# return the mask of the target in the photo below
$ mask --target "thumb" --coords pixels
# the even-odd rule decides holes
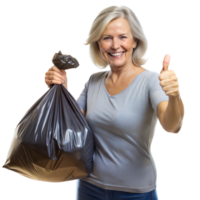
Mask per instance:
[[[68,80],[67,76],[67,72],[65,70],[61,70],[62,75],[61,73],[61,75],[63,80],[66,81]]]
[[[170,60],[170,56],[168,55],[169,54],[165,55],[163,62],[163,67],[161,73],[163,71],[167,71],[168,69]]]

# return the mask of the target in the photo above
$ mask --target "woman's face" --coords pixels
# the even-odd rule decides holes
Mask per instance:
[[[126,65],[132,64],[132,54],[133,50],[137,45],[137,41],[133,39],[130,26],[128,22],[125,18],[118,18],[113,20],[106,26],[106,27],[98,43],[102,56],[111,67],[123,67]]]

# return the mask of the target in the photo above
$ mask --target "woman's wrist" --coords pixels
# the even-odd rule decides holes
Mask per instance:
[[[62,85],[68,90],[68,88],[67,83],[63,83]]]

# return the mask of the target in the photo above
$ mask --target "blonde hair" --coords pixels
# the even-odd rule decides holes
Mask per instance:
[[[93,62],[97,67],[102,65],[101,69],[106,67],[109,64],[102,58],[97,41],[100,39],[103,32],[107,25],[111,20],[116,19],[122,17],[128,20],[131,30],[133,37],[133,38],[137,39],[137,46],[133,51],[132,57],[132,61],[134,65],[139,66],[145,64],[147,60],[143,59],[142,57],[145,53],[147,49],[147,41],[140,23],[136,16],[133,12],[132,10],[125,6],[118,7],[116,6],[111,6],[101,11],[98,16],[97,16],[93,22],[91,29],[89,33],[89,36],[85,44],[86,45],[90,44],[90,54]]]

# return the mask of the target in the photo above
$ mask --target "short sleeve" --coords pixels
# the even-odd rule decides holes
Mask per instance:
[[[149,89],[149,96],[152,107],[154,110],[157,116],[157,107],[159,103],[163,101],[167,101],[169,100],[169,96],[167,96],[163,90],[161,85],[160,84],[159,74],[157,72],[153,72],[152,75],[151,74],[148,81]]]
[[[84,88],[82,92],[79,97],[78,96],[77,102],[79,106],[83,111],[87,112],[87,93],[89,81],[89,79],[85,84]]]

